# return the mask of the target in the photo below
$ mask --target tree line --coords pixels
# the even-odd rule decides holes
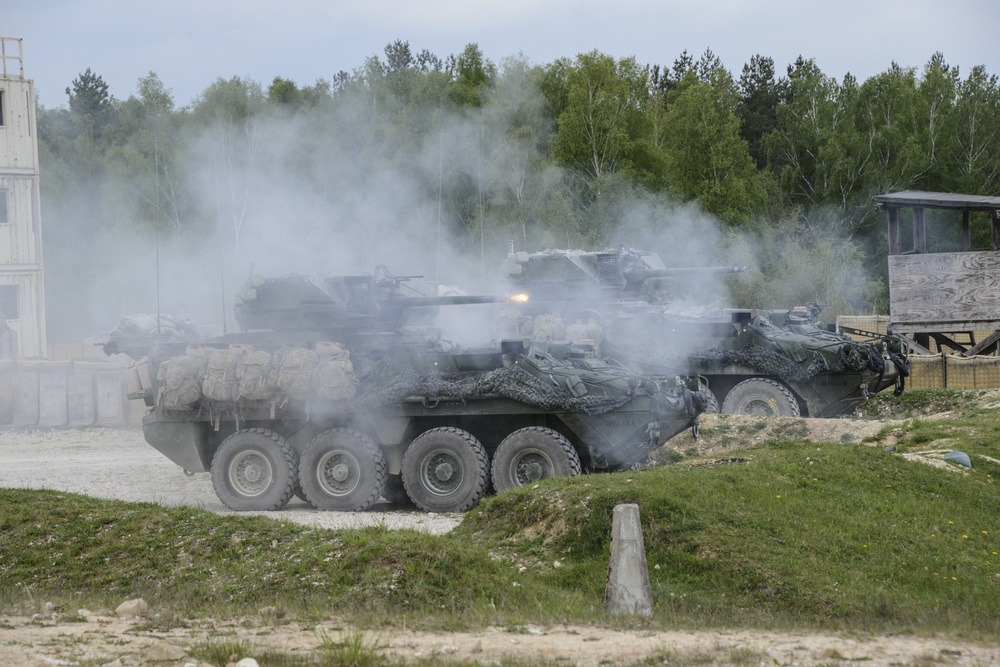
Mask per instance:
[[[43,216],[50,326],[57,338],[107,326],[106,311],[83,306],[109,300],[121,312],[150,301],[150,238],[161,248],[230,270],[250,263],[269,270],[267,259],[286,258],[287,272],[320,266],[333,273],[370,272],[394,242],[417,251],[434,279],[460,281],[472,289],[489,288],[489,276],[509,247],[535,252],[551,246],[592,249],[620,243],[675,253],[670,262],[745,264],[752,269],[731,281],[731,306],[784,307],[807,301],[826,302],[828,315],[886,311],[884,221],[870,202],[873,195],[907,189],[1000,195],[1000,91],[997,76],[976,65],[963,74],[936,52],[921,69],[893,64],[867,80],[829,78],[812,59],[800,57],[781,74],[768,56],[754,55],[735,77],[709,49],[697,58],[683,51],[669,67],[593,52],[538,65],[519,55],[494,63],[474,44],[445,59],[397,40],[356,68],[306,86],[278,76],[268,85],[239,77],[217,79],[188,105],[178,108],[168,86],[151,71],[124,100],[115,97],[100,75],[87,68],[66,89],[68,106],[38,110]],[[131,292],[105,269],[135,247],[146,248]],[[949,220],[930,221],[932,242],[947,247]],[[472,259],[473,276],[460,275],[454,255]],[[338,270],[340,258],[350,258],[351,270]],[[294,241],[286,252],[277,239]],[[988,239],[985,223],[976,232]]]

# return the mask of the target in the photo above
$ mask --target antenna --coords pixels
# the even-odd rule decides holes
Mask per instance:
[[[218,181],[217,146],[213,141],[213,181],[215,192],[215,198],[217,221],[217,229],[219,253],[220,283],[223,335],[227,334],[226,304],[225,291],[225,281],[224,277],[225,271],[225,261],[220,201]]]
[[[160,295],[161,291],[160,270],[160,220],[159,197],[158,172],[158,140],[154,135],[154,175],[155,197],[154,213],[155,215],[155,242],[156,264],[156,306],[157,310],[156,319],[156,343],[158,348],[160,342],[161,322],[161,308]]]

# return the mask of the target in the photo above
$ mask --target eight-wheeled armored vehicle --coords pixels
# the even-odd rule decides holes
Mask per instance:
[[[189,473],[210,472],[217,496],[236,511],[280,509],[294,493],[322,510],[365,510],[381,497],[396,501],[408,500],[426,511],[459,512],[471,508],[490,488],[500,491],[550,477],[641,467],[649,453],[682,430],[695,427],[706,400],[699,377],[641,374],[595,354],[588,344],[554,344],[538,350],[523,340],[497,340],[470,348],[443,337],[432,323],[436,308],[503,301],[500,297],[426,296],[401,291],[410,277],[393,276],[382,268],[367,276],[290,276],[253,283],[241,296],[235,310],[244,331],[205,340],[156,329],[135,337],[121,333],[136,329],[123,321],[105,349],[142,359],[130,370],[130,397],[143,398],[150,408],[142,420],[145,440]]]
[[[859,403],[890,387],[901,393],[908,370],[908,345],[904,338],[854,331],[856,339],[821,326],[819,304],[769,311],[705,306],[679,295],[678,281],[692,278],[702,282],[712,276],[742,272],[740,267],[667,268],[658,254],[622,247],[596,252],[573,250],[550,250],[536,253],[512,252],[501,268],[501,278],[511,290],[524,293],[527,302],[510,315],[516,332],[545,340],[560,335],[559,325],[551,325],[552,317],[561,320],[565,337],[599,338],[603,353],[640,372],[655,373],[664,367],[679,368],[706,378],[718,409],[727,414],[768,414],[786,416],[834,417],[850,414]],[[544,319],[540,332],[537,325],[539,316]]]

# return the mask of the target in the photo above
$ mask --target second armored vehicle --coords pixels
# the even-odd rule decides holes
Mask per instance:
[[[824,328],[817,319],[822,307],[815,304],[781,311],[707,307],[679,297],[674,282],[683,277],[704,277],[742,271],[730,267],[668,268],[657,254],[623,247],[604,251],[552,250],[536,253],[512,253],[501,269],[501,277],[512,290],[525,293],[525,303],[514,317],[518,331],[544,340],[554,337],[551,324],[536,332],[535,318],[541,315],[546,323],[557,317],[563,328],[558,337],[600,337],[602,352],[641,372],[655,373],[667,368],[680,368],[706,378],[717,408],[726,414],[769,414],[785,416],[835,417],[850,414],[859,403],[888,388],[901,392],[908,369],[908,343],[901,337],[862,333],[863,341]]]

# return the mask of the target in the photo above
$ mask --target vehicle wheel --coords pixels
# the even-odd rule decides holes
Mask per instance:
[[[416,437],[404,453],[402,464],[402,479],[407,495],[421,509],[431,512],[464,512],[474,506],[485,493],[487,485],[488,457],[481,443],[468,432],[457,428],[443,427],[429,430]]]
[[[800,413],[799,404],[788,388],[775,381],[765,378],[750,378],[739,383],[728,393],[721,408],[724,414],[799,417]]]
[[[403,483],[402,476],[398,474],[389,474],[382,495],[384,499],[393,504],[399,506],[412,506],[413,504],[406,492]]]
[[[313,438],[302,454],[299,464],[299,481],[304,493],[312,505],[321,510],[354,511],[365,510],[381,497],[386,482],[387,465],[383,451],[367,436],[353,429],[335,428],[323,432]]]
[[[581,474],[581,463],[578,454],[569,441],[561,434],[549,428],[541,427],[527,427],[516,431],[505,438],[501,443],[494,454],[492,466],[492,479],[494,487],[497,492],[534,483],[540,480],[555,477],[573,476]]]
[[[279,509],[285,505],[292,495],[296,481],[297,463],[295,454],[283,437],[268,429],[252,428],[239,431],[227,437],[215,453],[211,466],[211,475],[214,489],[219,498],[228,508],[239,511],[269,511]]]
[[[695,393],[695,396],[700,397],[702,404],[702,413],[717,414],[721,411],[719,402],[713,391],[706,389]]]

